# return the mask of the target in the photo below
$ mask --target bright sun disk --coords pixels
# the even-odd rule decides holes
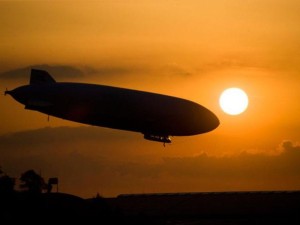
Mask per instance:
[[[248,97],[247,95],[242,89],[238,88],[229,88],[222,92],[222,93],[219,99],[219,102],[220,106],[225,113],[232,115],[236,115],[240,114],[246,110],[248,106]]]

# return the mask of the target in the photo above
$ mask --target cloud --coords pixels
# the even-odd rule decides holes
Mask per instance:
[[[259,153],[250,153],[244,152],[240,154],[220,157],[214,156],[209,156],[205,153],[197,156],[185,157],[165,157],[160,164],[153,165],[151,164],[132,164],[122,165],[119,173],[123,175],[125,174],[140,177],[142,173],[146,177],[150,174],[153,176],[159,176],[159,174],[167,174],[170,176],[185,179],[189,178],[196,179],[236,179],[247,178],[249,179],[262,178],[267,180],[271,178],[278,178],[286,176],[291,176],[300,177],[300,145],[294,145],[290,142],[284,142],[283,145],[284,149],[279,155],[271,155]]]
[[[15,156],[19,154],[23,157],[24,155],[37,154],[56,154],[62,150],[65,152],[75,151],[82,152],[93,152],[95,148],[103,148],[102,154],[109,154],[109,149],[105,150],[105,146],[109,143],[114,141],[115,143],[133,141],[135,137],[131,132],[124,132],[111,129],[101,128],[90,126],[83,126],[79,127],[47,127],[33,130],[29,130],[13,133],[2,135],[0,137],[0,154],[5,155],[10,155]],[[116,153],[119,150],[115,150]]]
[[[96,69],[92,69],[93,73],[94,74],[98,76],[105,76],[120,75],[124,75],[139,72],[137,71],[142,71],[142,69],[136,68],[132,68],[124,66],[104,66]],[[88,71],[90,71],[89,68]]]
[[[251,153],[245,152],[239,154],[216,157],[203,153],[197,156],[183,157],[163,157],[163,154],[153,149],[147,150],[145,146],[155,146],[133,133],[93,127],[60,127],[48,128],[19,132],[0,136],[0,164],[5,172],[16,177],[27,169],[34,169],[43,173],[44,177],[58,176],[61,182],[61,187],[64,192],[76,194],[87,198],[100,191],[104,195],[112,196],[122,193],[155,192],[221,191],[236,190],[269,190],[300,189],[300,145],[289,141],[283,141],[280,145],[281,151],[276,154]],[[160,154],[160,160],[153,160]]]
[[[40,145],[49,144],[55,142],[64,142],[84,139],[85,140],[108,140],[111,134],[115,133],[115,137],[118,138],[124,137],[114,130],[108,129],[103,129],[95,127],[86,126],[76,127],[70,127],[64,126],[66,127],[46,127],[33,130],[29,130],[23,131],[2,135],[0,137],[0,144],[2,147],[7,146],[14,145],[18,142],[22,143],[22,146],[29,146],[33,144]]]
[[[168,77],[170,76],[175,77],[173,76],[180,77],[188,77],[192,75],[193,70],[189,68],[185,68],[184,66],[176,64],[177,63],[166,63],[153,65],[151,64],[141,64],[137,63],[133,65],[129,64],[125,65],[103,65],[94,69],[93,70],[93,74],[97,76],[107,76],[111,77],[114,76],[137,75],[145,75],[158,76],[158,74],[160,78],[163,76]]]
[[[8,71],[0,73],[0,79],[12,80],[17,79],[23,79],[28,80],[30,75],[31,68],[45,70],[49,72],[55,79],[65,79],[70,78],[74,79],[79,78],[90,76],[104,77],[108,77],[124,75],[139,73],[146,73],[148,68],[137,67],[139,66],[134,66],[126,65],[128,66],[116,65],[103,65],[98,67],[82,66],[77,67],[68,65],[52,65],[43,64],[39,65],[31,65],[26,67],[18,68]]]
[[[292,141],[288,140],[284,140],[281,144],[282,150],[283,148],[284,153],[291,154],[297,153],[300,152],[300,145],[296,144],[295,145]]]
[[[131,64],[118,64],[111,62],[112,63],[96,65],[96,67],[86,66],[57,65],[39,64],[13,69],[5,72],[0,73],[0,79],[5,80],[29,80],[30,74],[32,68],[37,69],[45,70],[55,78],[58,81],[65,79],[71,80],[69,79],[95,78],[112,78],[128,76],[132,75],[145,76],[156,76],[160,78],[165,77],[180,77],[187,78],[194,74],[195,70],[175,63],[168,63],[158,64],[155,66],[151,64],[141,64],[137,63],[133,65]]]
[[[187,68],[182,65],[180,65],[176,63],[171,63],[163,65],[160,69],[161,72],[168,74],[172,76],[185,77],[190,77],[194,72],[192,68]]]
[[[47,71],[56,78],[77,78],[82,77],[85,75],[85,71],[75,67],[67,65],[51,65],[43,64],[41,65],[33,65],[25,67],[19,68],[1,73],[0,76],[1,79],[29,79],[31,68],[45,70]],[[91,68],[90,70],[89,68],[88,72],[92,72]]]

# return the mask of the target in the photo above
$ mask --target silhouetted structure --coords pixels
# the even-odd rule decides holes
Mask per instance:
[[[128,224],[194,224],[232,225],[257,224],[268,225],[295,224],[300,224],[300,217],[299,213],[300,205],[300,191],[257,191],[255,192],[226,192],[180,193],[134,194],[124,195],[120,195],[116,198],[111,198],[107,199],[110,207],[114,214],[120,218],[120,221],[128,221]]]
[[[47,185],[47,192],[50,193],[52,189],[52,185],[56,185],[56,192],[58,192],[58,178],[56,177],[52,178],[49,178]]]

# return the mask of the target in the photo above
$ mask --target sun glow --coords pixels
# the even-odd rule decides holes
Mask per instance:
[[[220,106],[225,113],[232,115],[236,115],[240,114],[246,110],[248,106],[248,97],[247,95],[242,89],[238,88],[229,88],[222,92],[222,93],[219,99],[219,102]]]

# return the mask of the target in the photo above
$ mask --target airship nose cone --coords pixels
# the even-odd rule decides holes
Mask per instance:
[[[220,122],[216,115],[214,113],[207,109],[203,107],[199,107],[199,112],[197,122],[198,120],[198,132],[201,133],[209,132],[215,129],[219,126]]]
[[[209,126],[209,131],[216,129],[220,124],[220,122],[216,115],[214,113],[210,112],[211,114],[209,120],[210,121]]]

